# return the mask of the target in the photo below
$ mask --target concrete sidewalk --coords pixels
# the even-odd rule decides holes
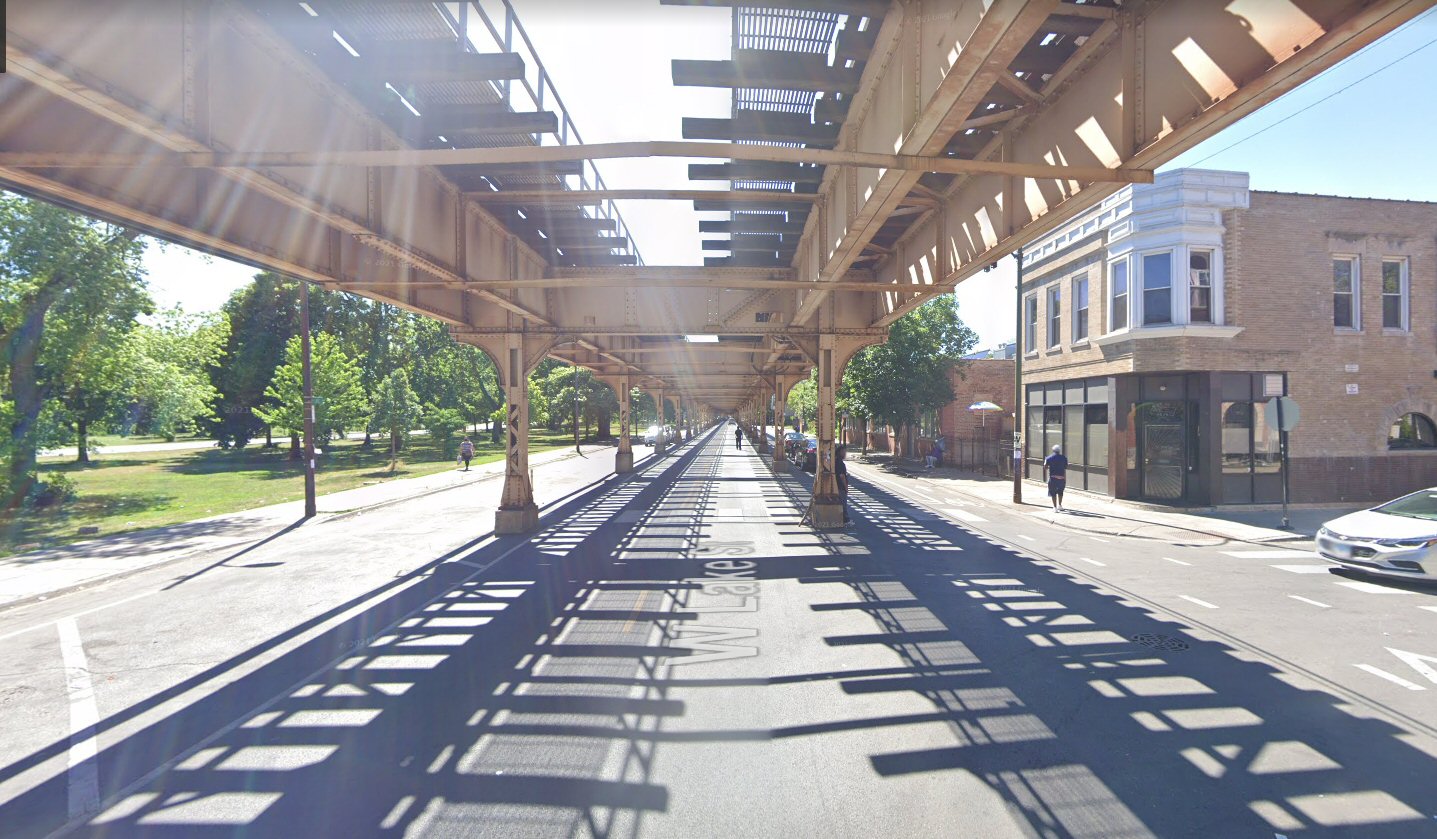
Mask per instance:
[[[244,550],[284,533],[302,523],[303,500],[280,504],[80,542],[0,558],[0,608],[57,595],[209,551]],[[422,477],[394,480],[320,496],[316,521],[370,509],[503,476],[505,464],[502,459],[463,471],[457,468]],[[573,449],[545,452],[531,457],[531,467],[542,467],[580,456]],[[613,449],[608,446],[583,446],[585,456]],[[634,445],[636,462],[648,455],[650,447]]]
[[[1036,481],[1023,481],[1023,509],[1035,517],[1058,526],[1092,534],[1144,538],[1178,544],[1213,542],[1281,543],[1296,549],[1308,548],[1319,528],[1327,521],[1371,505],[1363,504],[1290,506],[1287,520],[1291,529],[1281,529],[1282,509],[1271,505],[1234,505],[1220,508],[1182,509],[1129,501],[1072,489],[1064,494],[1064,512],[1053,511],[1044,485]],[[1013,506],[1012,479],[989,477],[948,467],[926,470],[921,461],[912,461],[878,453],[863,454],[850,446],[848,459],[852,465],[877,469],[882,475],[914,480],[915,484],[965,495],[996,506]],[[772,427],[766,429],[772,442]]]
[[[1179,543],[1192,542],[1195,535],[1217,540],[1257,543],[1309,543],[1324,522],[1369,505],[1311,506],[1289,509],[1290,530],[1281,530],[1282,510],[1268,506],[1212,508],[1192,510],[1132,502],[1074,489],[1064,493],[1064,512],[1052,511],[1044,484],[1034,481],[1023,481],[1024,508],[1036,517],[1056,525],[1088,533],[1145,538]],[[945,489],[992,504],[1012,506],[1013,481],[983,476],[950,468],[925,469],[922,464],[881,454],[862,455],[851,451],[849,460],[876,469],[889,476],[902,476],[922,485]]]

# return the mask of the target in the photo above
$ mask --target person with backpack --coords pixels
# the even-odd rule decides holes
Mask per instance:
[[[740,450],[742,449],[742,432],[741,427],[736,427],[735,432],[735,440],[736,448]]]
[[[470,463],[474,455],[474,446],[470,439],[466,436],[461,443],[459,449],[459,458],[462,462],[464,466],[463,471],[469,471]]]

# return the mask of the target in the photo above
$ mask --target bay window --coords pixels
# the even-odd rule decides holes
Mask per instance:
[[[1209,250],[1192,249],[1189,254],[1189,323],[1213,323],[1213,297],[1212,276],[1213,252]]]
[[[1109,333],[1128,328],[1129,288],[1128,263],[1125,258],[1112,263],[1110,275],[1111,302],[1110,325]]]
[[[1143,325],[1172,324],[1172,251],[1145,254],[1142,259],[1142,289]]]

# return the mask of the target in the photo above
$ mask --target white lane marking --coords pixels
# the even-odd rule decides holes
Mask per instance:
[[[92,683],[77,624],[73,618],[64,618],[56,623],[66,678],[66,688],[70,712],[70,741],[67,776],[68,798],[68,814],[71,819],[98,811],[100,802],[96,739],[99,716]]]
[[[1408,594],[1409,592],[1403,590],[1361,581],[1340,581],[1335,584],[1343,586],[1360,592],[1378,594]]]
[[[1186,595],[1178,595],[1178,597],[1185,600],[1200,606],[1211,609],[1216,609],[1220,607],[1208,602]]]
[[[948,507],[944,507],[939,509],[943,514],[966,522],[987,522],[987,519],[962,509]]]
[[[1191,566],[1191,563],[1170,557],[1161,557],[1165,560],[1175,564],[1186,566]]]
[[[1036,541],[1034,537],[1024,534],[1015,534],[1020,538],[1031,542]]]
[[[1107,567],[1105,563],[1098,561],[1092,559],[1087,557],[1077,557],[1078,560],[1089,563],[1096,566],[1101,567]]]
[[[925,493],[915,490],[909,490],[909,494],[917,497],[927,502],[936,504],[943,503],[938,499]]]
[[[1437,606],[1424,606],[1418,608],[1432,612],[1437,613]]]
[[[1103,539],[1096,537],[1089,536],[1088,538],[1093,541],[1101,543],[1109,543],[1110,540]]]
[[[1415,670],[1430,682],[1437,684],[1437,670],[1432,666],[1437,664],[1437,657],[1404,651],[1388,647],[1387,650]]]
[[[127,597],[69,615],[66,619],[74,620],[94,613],[157,593],[157,591],[147,591]],[[50,627],[55,622],[47,621],[47,622],[33,625],[4,635],[0,635],[0,642],[33,631]]]
[[[1332,608],[1329,604],[1324,603],[1298,595],[1288,595],[1289,598],[1321,608]]]
[[[1371,665],[1365,664],[1356,664],[1355,667],[1376,676],[1382,678],[1409,690],[1418,691],[1424,691],[1426,688],[1396,675]]]
[[[1308,551],[1301,551],[1288,549],[1280,550],[1221,551],[1221,553],[1231,557],[1245,559],[1290,559],[1305,558],[1309,559],[1313,557],[1313,553]]]
[[[1321,574],[1328,573],[1330,568],[1335,567],[1326,564],[1312,565],[1305,564],[1303,565],[1271,565],[1270,567],[1276,569],[1299,574]]]

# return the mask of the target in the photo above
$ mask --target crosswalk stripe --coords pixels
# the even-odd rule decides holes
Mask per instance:
[[[988,521],[987,519],[962,509],[950,507],[939,508],[943,514],[967,522],[984,522]]]
[[[1231,551],[1223,551],[1222,553],[1231,557],[1243,559],[1285,559],[1310,558],[1314,555],[1310,552],[1287,549],[1281,550]]]
[[[1272,568],[1298,574],[1313,574],[1328,573],[1332,566],[1326,565],[1271,565]]]

